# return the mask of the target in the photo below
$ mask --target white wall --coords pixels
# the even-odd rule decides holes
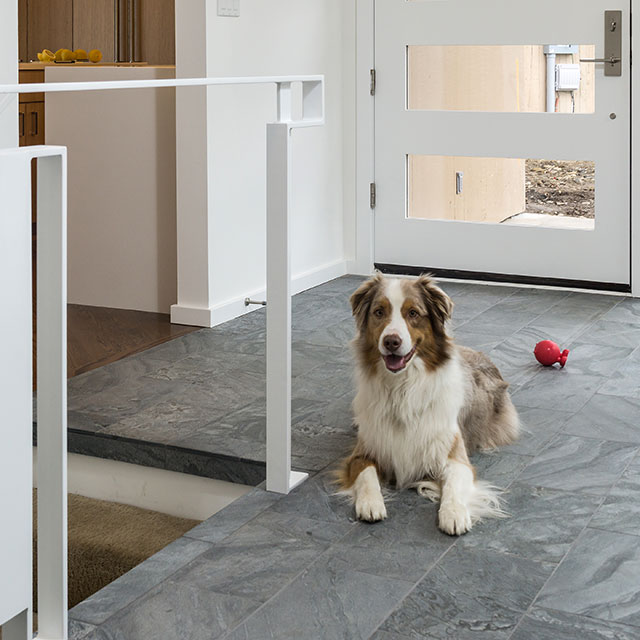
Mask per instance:
[[[17,18],[17,0],[12,0],[0,2],[0,84],[5,83],[15,84],[18,80],[18,41]],[[6,98],[0,95],[0,148],[18,146],[17,107],[17,97]]]
[[[209,77],[220,76],[310,74],[324,74],[326,83],[326,126],[293,131],[292,258],[293,291],[308,287],[346,272],[343,172],[343,120],[344,114],[343,91],[343,23],[345,12],[354,9],[352,0],[242,0],[240,18],[217,17],[214,2],[177,0],[177,75],[192,76],[189,66],[197,70],[198,64],[189,53],[194,45],[184,34],[197,31],[198,18],[206,20],[206,41],[199,49],[206,58],[206,72]],[[208,185],[206,223],[200,220],[197,228],[207,236],[209,246],[208,283],[203,280],[201,291],[208,284],[209,300],[184,299],[182,291],[187,285],[178,284],[179,306],[209,307],[212,324],[244,312],[242,301],[246,295],[256,294],[265,288],[265,171],[266,139],[265,124],[276,119],[275,86],[242,86],[238,87],[212,87],[207,90],[207,124]],[[178,104],[178,149],[182,132],[189,130],[188,107],[182,113]],[[182,161],[178,159],[178,203],[182,199],[180,181]],[[180,234],[181,216],[191,214],[178,207],[178,229]],[[193,21],[190,29],[183,28],[187,19]],[[191,152],[202,158],[202,148]],[[199,104],[193,96],[194,109]]]

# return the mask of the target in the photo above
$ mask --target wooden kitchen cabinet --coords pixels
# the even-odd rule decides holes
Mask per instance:
[[[26,103],[19,103],[19,120],[18,124],[19,130],[19,146],[26,146]]]
[[[34,102],[26,103],[26,116],[25,120],[26,138],[26,145],[42,145],[45,143],[44,128],[44,101],[40,102]]]

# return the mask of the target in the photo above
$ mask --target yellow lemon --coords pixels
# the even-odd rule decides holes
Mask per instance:
[[[62,59],[62,55],[63,49],[59,49],[55,52],[54,56],[56,61],[61,61]]]
[[[88,60],[88,55],[85,49],[77,49],[75,50],[76,58],[79,61],[84,61]]]
[[[89,52],[89,60],[94,63],[99,63],[102,58],[102,54],[100,50],[94,49]]]
[[[39,52],[37,54],[37,58],[39,61],[43,61],[43,54]]]
[[[63,49],[61,55],[62,62],[63,61],[72,61],[76,59],[76,54],[72,51],[68,49]]]
[[[54,60],[55,60],[55,54],[49,50],[48,49],[44,49],[41,55],[42,55],[42,60],[46,62],[50,62]]]

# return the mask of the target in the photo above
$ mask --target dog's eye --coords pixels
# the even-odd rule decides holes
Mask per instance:
[[[409,317],[413,318],[417,318],[419,315],[418,311],[414,309],[411,309],[409,312]]]
[[[379,318],[383,317],[384,313],[382,309],[380,308],[376,308],[373,313],[378,318]]]

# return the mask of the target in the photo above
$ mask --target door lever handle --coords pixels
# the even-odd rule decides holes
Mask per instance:
[[[621,62],[621,58],[613,56],[611,56],[607,58],[580,59],[580,62],[589,63],[601,63],[616,64]]]

